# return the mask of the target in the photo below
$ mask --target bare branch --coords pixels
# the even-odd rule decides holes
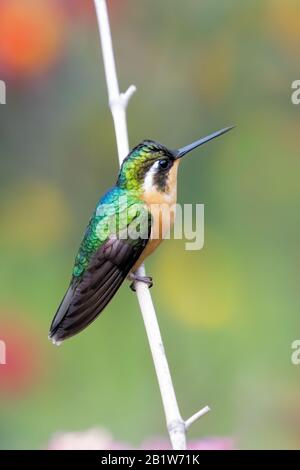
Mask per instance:
[[[209,410],[208,406],[205,412],[202,410],[185,422],[182,418],[180,414],[174,389],[166,356],[155,311],[148,286],[141,282],[135,282],[136,292],[144,322],[155,368],[160,389],[169,434],[173,450],[182,450],[186,449],[186,430],[189,425]],[[120,94],[118,80],[116,71],[110,27],[106,4],[106,0],[94,0],[99,27],[107,87],[109,100],[109,104],[113,118],[117,143],[120,164],[129,152],[128,137],[126,115],[126,109],[129,101],[136,89],[134,85],[130,86],[125,93]],[[143,265],[138,269],[138,275],[145,276],[145,269]]]

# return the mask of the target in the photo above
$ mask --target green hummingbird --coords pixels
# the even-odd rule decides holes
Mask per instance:
[[[231,130],[232,126],[218,131],[177,150],[170,150],[161,144],[151,140],[144,140],[131,151],[122,163],[116,184],[100,199],[85,231],[75,262],[69,287],[55,315],[50,328],[49,337],[55,345],[77,334],[95,320],[116,293],[126,278],[132,281],[131,286],[133,290],[135,281],[145,282],[148,286],[152,287],[152,277],[139,277],[136,271],[146,257],[154,251],[164,238],[162,213],[159,209],[160,205],[175,206],[177,197],[177,170],[182,157],[194,149]],[[173,216],[168,223],[173,224]]]

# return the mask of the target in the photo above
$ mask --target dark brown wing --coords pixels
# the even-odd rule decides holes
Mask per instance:
[[[109,238],[97,251],[93,256],[87,269],[79,281],[73,280],[51,324],[49,336],[54,343],[58,343],[76,334],[85,328],[97,317],[112,298],[142,253],[148,241],[151,230],[151,223],[147,223],[147,236],[143,238],[131,239],[122,239],[114,237]]]

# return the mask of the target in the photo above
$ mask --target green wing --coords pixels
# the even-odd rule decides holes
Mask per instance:
[[[151,216],[146,207],[140,204],[133,204],[124,211],[119,211],[116,218],[111,214],[104,215],[95,223],[95,217],[91,220],[86,232],[80,249],[76,259],[73,275],[69,288],[59,307],[51,325],[49,336],[54,342],[60,342],[78,333],[90,324],[102,311],[115,294],[142,253],[149,239],[151,230]],[[113,225],[117,229],[112,231]]]

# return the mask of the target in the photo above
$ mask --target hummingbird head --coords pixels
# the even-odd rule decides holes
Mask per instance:
[[[173,150],[168,149],[160,143],[150,140],[145,140],[132,149],[132,150],[124,160],[121,167],[117,183],[119,187],[129,190],[135,190],[141,193],[155,191],[161,193],[168,193],[176,183],[177,169],[180,159],[192,150],[217,137],[231,130],[234,126],[231,126],[216,132],[179,149]]]
[[[174,153],[159,143],[151,140],[144,140],[134,148],[124,160],[120,170],[118,181],[118,185],[125,189],[142,191],[144,187],[148,186],[149,190],[152,187],[164,192],[167,183],[169,171],[173,166],[175,159]]]

